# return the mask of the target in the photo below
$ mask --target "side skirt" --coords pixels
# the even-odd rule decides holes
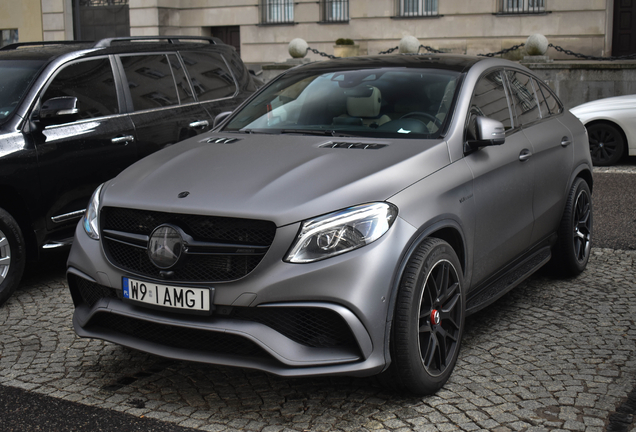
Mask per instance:
[[[466,314],[472,314],[484,308],[492,303],[530,276],[549,261],[551,257],[551,248],[548,246],[544,246],[524,258],[494,279],[487,282],[483,286],[478,287],[469,294],[466,310]]]

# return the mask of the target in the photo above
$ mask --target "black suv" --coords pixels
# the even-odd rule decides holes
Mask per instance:
[[[258,85],[233,48],[216,39],[178,36],[104,39],[98,42],[57,41],[11,44],[0,49],[0,306],[4,303],[18,286],[26,261],[41,259],[43,250],[70,245],[75,228],[95,187],[114,176],[140,158],[179,141],[211,129],[216,115],[233,109],[255,91]]]

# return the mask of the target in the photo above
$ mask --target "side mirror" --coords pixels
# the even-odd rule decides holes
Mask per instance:
[[[505,141],[505,129],[503,123],[483,116],[475,116],[475,122],[476,140],[470,140],[466,143],[470,150],[475,150],[481,147],[497,145],[502,145]]]
[[[75,119],[79,111],[78,106],[78,100],[76,97],[65,96],[59,97],[52,98],[44,102],[41,107],[37,119],[46,125],[55,124],[58,120],[61,122],[71,121]]]
[[[230,111],[226,111],[228,112],[223,112],[219,114],[214,118],[213,125],[213,129],[215,128],[227,118],[232,112]]]

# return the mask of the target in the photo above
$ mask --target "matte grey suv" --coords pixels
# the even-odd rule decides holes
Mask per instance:
[[[212,38],[163,36],[106,39],[96,42],[59,41],[10,44],[0,49],[0,306],[8,299],[18,286],[27,260],[36,261],[44,258],[47,250],[70,246],[77,221],[81,219],[93,190],[134,162],[155,151],[182,140],[210,130],[217,114],[235,108],[256,90],[256,85],[234,49]]]
[[[258,369],[285,376],[343,374],[362,376],[378,374],[395,387],[422,394],[434,393],[446,382],[456,364],[466,316],[488,305],[550,261],[564,275],[580,274],[588,262],[592,229],[592,167],[584,126],[564,108],[550,89],[523,67],[504,60],[448,55],[395,55],[334,60],[300,66],[283,74],[244,103],[212,133],[196,137],[145,158],[96,190],[78,230],[68,263],[68,281],[75,306],[74,327],[79,336],[98,338],[171,358]]]

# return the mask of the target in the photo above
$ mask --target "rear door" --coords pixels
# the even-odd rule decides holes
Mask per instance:
[[[94,189],[101,183],[110,179],[136,160],[137,154],[133,137],[134,129],[131,120],[123,110],[123,106],[118,99],[118,87],[112,67],[112,58],[103,57],[77,61],[64,65],[54,74],[41,95],[38,105],[54,97],[69,96],[78,98],[79,113],[75,116],[60,116],[57,124],[44,126],[36,120],[37,110],[33,114],[34,126],[27,135],[37,150],[42,195],[41,204],[46,211],[46,226],[51,231],[74,226],[81,216]]]
[[[122,55],[118,57],[126,86],[125,90],[128,98],[128,108],[135,130],[139,158],[210,129],[212,125],[212,120],[207,112],[196,100],[180,59],[176,53],[149,53],[145,54]]]

